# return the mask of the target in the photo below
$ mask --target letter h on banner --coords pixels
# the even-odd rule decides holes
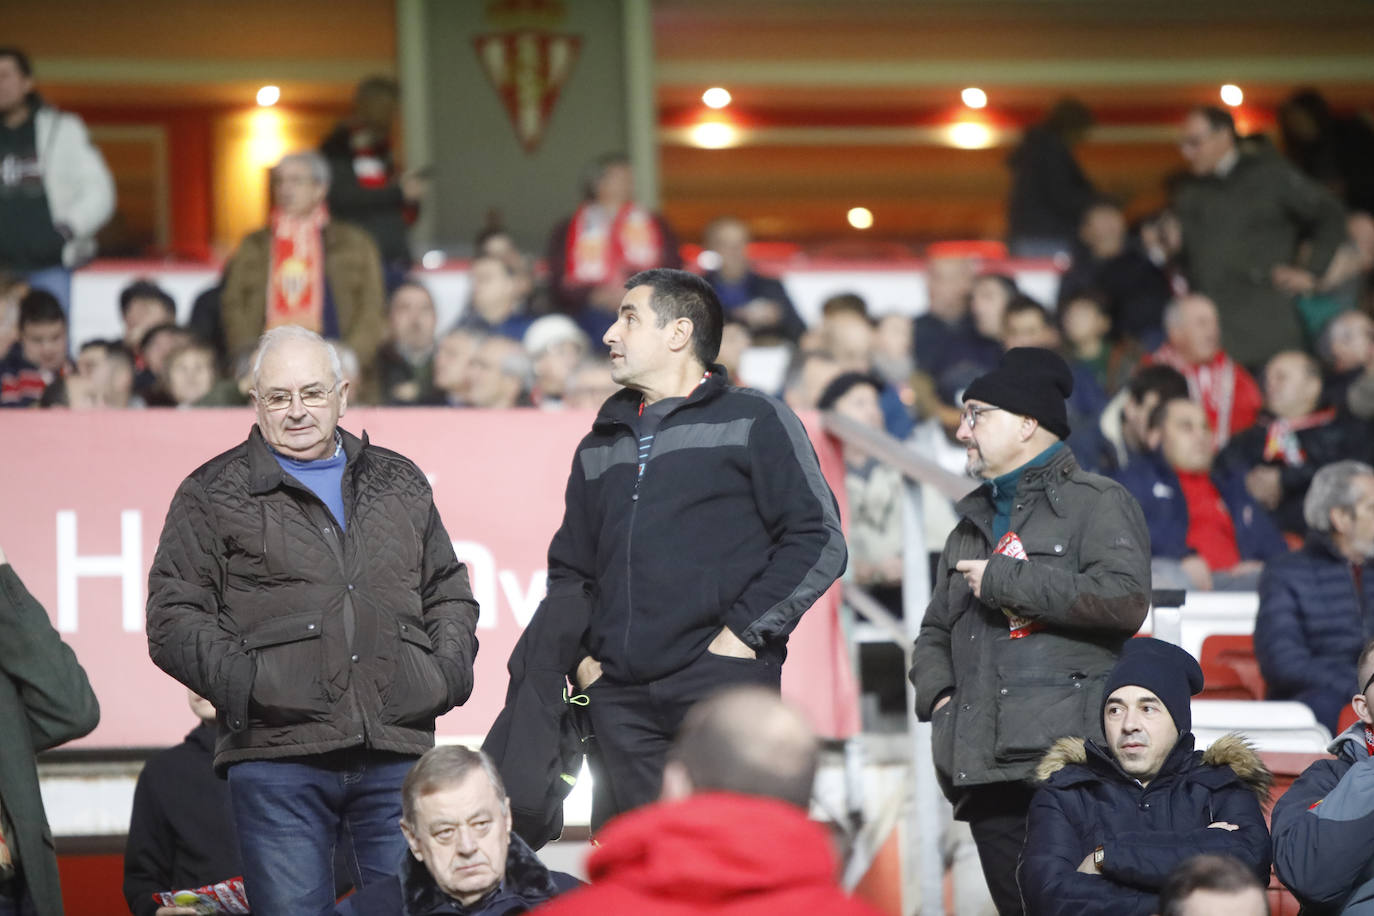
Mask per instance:
[[[82,556],[77,554],[77,513],[73,510],[61,510],[56,513],[57,566],[57,627],[60,632],[75,632],[78,628],[78,579],[82,577],[119,577],[122,581],[122,627],[125,632],[138,632],[144,628],[144,596],[141,513],[137,510],[123,510],[120,514],[121,545],[119,554]]]

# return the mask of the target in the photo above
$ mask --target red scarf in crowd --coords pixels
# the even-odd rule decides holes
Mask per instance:
[[[1326,425],[1334,421],[1336,414],[1335,408],[1330,408],[1296,418],[1288,419],[1279,418],[1271,421],[1268,426],[1262,458],[1266,462],[1281,460],[1289,467],[1300,467],[1306,463],[1307,457],[1298,439],[1297,432]]]
[[[1263,403],[1262,395],[1257,384],[1247,371],[1221,350],[1210,360],[1200,364],[1189,363],[1170,344],[1166,343],[1146,359],[1147,363],[1158,363],[1168,365],[1179,371],[1187,380],[1192,397],[1203,405],[1213,432],[1215,448],[1220,449],[1234,433],[1248,428],[1255,423]]]
[[[566,282],[573,286],[598,285],[621,282],[629,274],[660,265],[662,255],[662,237],[656,221],[651,213],[632,203],[623,204],[614,214],[595,202],[588,202],[581,205],[573,216],[567,237],[565,271]]]
[[[286,325],[297,325],[316,332],[322,332],[325,296],[323,227],[329,222],[328,210],[322,204],[305,217],[293,217],[274,209],[270,217],[271,251],[265,329]]]

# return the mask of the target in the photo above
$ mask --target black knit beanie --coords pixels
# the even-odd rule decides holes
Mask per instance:
[[[965,390],[963,399],[982,401],[1019,415],[1033,417],[1044,428],[1062,439],[1066,439],[1070,432],[1065,401],[1072,393],[1074,385],[1071,371],[1063,358],[1053,351],[1042,348],[1021,347],[1011,349],[1004,354],[998,368],[974,380]]]
[[[1169,712],[1180,735],[1191,731],[1190,698],[1204,687],[1204,676],[1199,664],[1187,651],[1175,645],[1154,638],[1140,637],[1127,640],[1119,660],[1108,676],[1103,696],[1103,711],[1107,700],[1116,689],[1130,684],[1148,690],[1161,700]]]

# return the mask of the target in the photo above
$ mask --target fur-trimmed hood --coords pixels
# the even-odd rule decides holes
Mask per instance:
[[[1176,745],[1160,772],[1165,775],[1189,768],[1191,758],[1193,765],[1230,768],[1241,781],[1252,789],[1262,804],[1268,800],[1274,778],[1252,745],[1239,733],[1232,732],[1219,738],[1203,752],[1192,751],[1192,734],[1181,737],[1180,744],[1187,738],[1187,751]],[[1080,737],[1065,737],[1055,742],[1036,767],[1035,776],[1038,782],[1044,783],[1069,766],[1083,766],[1100,775],[1104,764],[1118,774],[1122,773],[1113,756],[1105,749]],[[1094,767],[1089,753],[1099,765]]]

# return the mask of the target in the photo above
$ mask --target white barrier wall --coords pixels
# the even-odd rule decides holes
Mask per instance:
[[[121,290],[138,278],[148,278],[162,287],[177,301],[178,321],[184,324],[190,317],[195,298],[218,281],[219,267],[210,264],[186,265],[147,261],[107,261],[97,261],[74,273],[72,294],[71,341],[74,350],[89,339],[121,337],[118,297]],[[853,291],[865,298],[873,315],[896,313],[916,315],[924,313],[929,305],[923,261],[914,261],[856,266],[837,263],[782,270],[777,272],[801,316],[810,324],[817,322],[823,302],[832,295]],[[431,270],[417,269],[416,274],[430,289],[434,297],[441,331],[451,327],[462,313],[470,293],[465,264]],[[1052,307],[1057,295],[1059,273],[1050,263],[1041,261],[1017,261],[985,267],[1013,274],[1022,290],[1033,298]]]

